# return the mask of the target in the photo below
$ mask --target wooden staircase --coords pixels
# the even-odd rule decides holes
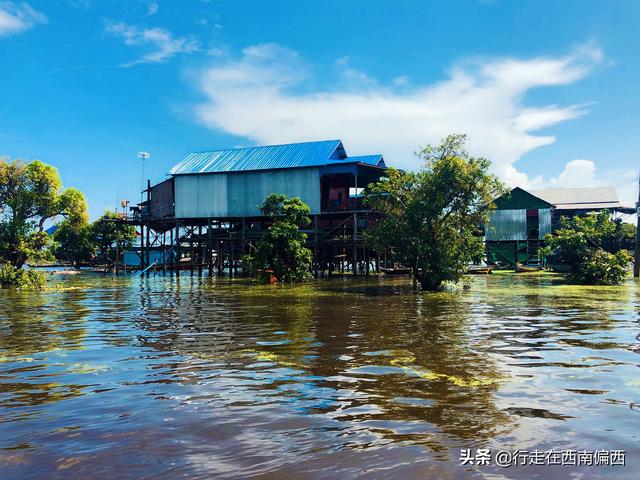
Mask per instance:
[[[537,239],[527,239],[527,264],[540,264],[540,258],[539,254],[540,246],[540,241]]]

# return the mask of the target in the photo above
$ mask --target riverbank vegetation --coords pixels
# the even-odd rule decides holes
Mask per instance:
[[[278,281],[287,282],[299,282],[307,279],[311,276],[312,253],[305,245],[307,237],[300,229],[310,224],[310,208],[298,198],[289,198],[281,194],[270,194],[260,207],[262,215],[271,218],[273,223],[269,227],[258,243],[254,254],[243,257],[243,262],[253,274],[262,277],[273,275]]]
[[[86,218],[68,218],[57,224],[53,236],[52,252],[55,259],[59,262],[71,265],[76,269],[85,264],[102,265],[112,265],[119,260],[119,254],[125,250],[132,247],[136,237],[135,227],[118,221],[118,215],[112,211],[107,211],[93,223],[89,223]]]
[[[441,289],[444,281],[457,282],[466,271],[468,264],[482,259],[484,252],[483,239],[479,228],[487,219],[489,211],[493,208],[492,200],[504,192],[505,188],[498,178],[489,173],[490,162],[483,158],[471,156],[465,148],[466,135],[449,135],[437,146],[429,145],[416,153],[425,164],[419,172],[404,172],[390,167],[387,177],[369,186],[365,201],[377,214],[375,220],[366,233],[367,239],[374,247],[380,250],[393,246],[398,261],[410,266],[415,283],[419,283],[422,289],[430,291]]]
[[[561,228],[545,237],[546,246],[542,250],[542,255],[555,257],[554,261],[569,266],[569,271],[565,275],[570,282],[579,284],[592,285],[613,285],[621,283],[626,276],[631,256],[625,249],[612,252],[606,250],[605,246],[612,243],[616,236],[617,224],[611,220],[609,212],[603,211],[599,213],[561,219]]]

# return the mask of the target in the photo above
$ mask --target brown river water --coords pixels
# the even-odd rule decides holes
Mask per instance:
[[[0,292],[0,479],[268,478],[333,479],[370,478],[640,478],[640,284],[631,279],[621,287],[581,287],[564,285],[553,275],[494,275],[473,277],[470,290],[415,295],[404,278],[371,278],[320,280],[302,286],[258,285],[250,281],[191,277],[116,278],[87,275],[58,279],[53,289],[42,293]],[[461,464],[461,449],[501,451],[625,450],[625,466]]]

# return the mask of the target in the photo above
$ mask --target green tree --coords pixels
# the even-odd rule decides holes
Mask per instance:
[[[466,135],[449,135],[437,146],[430,145],[415,153],[425,164],[419,172],[405,172],[389,168],[386,177],[368,187],[364,200],[378,215],[365,235],[367,240],[374,248],[383,249],[393,247],[399,261],[411,267],[415,283],[419,282],[422,289],[431,291],[440,289],[444,281],[458,281],[466,270],[468,264],[483,257],[483,244],[479,226],[486,222],[489,211],[494,208],[492,200],[505,191],[503,184],[493,175],[489,173],[490,162],[483,158],[472,157],[465,149]]]
[[[79,267],[81,263],[89,261],[93,257],[95,250],[95,245],[93,241],[91,225],[89,223],[80,221],[74,221],[70,219],[64,219],[59,225],[53,236],[55,243],[55,256],[60,260],[70,262],[75,268]]]
[[[134,225],[128,225],[118,221],[119,217],[116,212],[107,211],[98,219],[93,223],[91,228],[93,241],[98,249],[99,258],[104,261],[113,262],[116,260],[116,251],[121,253],[126,249],[131,248],[135,241],[136,237],[136,231]]]
[[[630,223],[623,222],[621,221],[616,222],[617,228],[617,233],[616,235],[618,239],[623,240],[634,240],[636,235],[636,226]]]
[[[37,259],[47,256],[52,241],[44,231],[45,221],[61,216],[78,221],[87,221],[88,217],[84,195],[73,187],[62,190],[62,184],[57,169],[40,161],[26,163],[19,160],[10,161],[5,158],[0,158],[0,260],[4,265],[5,270],[10,267],[17,271],[21,269],[27,259]],[[23,278],[20,274],[12,277]],[[12,278],[9,274],[2,278]]]
[[[602,212],[569,218],[561,217],[561,228],[545,237],[546,246],[541,251],[542,255],[547,256],[553,255],[557,257],[556,262],[568,265],[571,270],[566,274],[569,280],[576,283],[592,285],[613,285],[621,283],[626,275],[631,256],[626,250],[620,250],[614,253],[607,252],[603,246],[611,243],[611,239],[616,236],[616,223],[611,220],[609,212]]]
[[[243,260],[254,274],[260,271],[271,270],[277,279],[284,282],[301,282],[310,276],[312,252],[305,246],[307,235],[299,230],[310,223],[310,208],[298,198],[289,198],[281,194],[270,194],[259,208],[264,216],[271,218],[273,222],[258,243],[254,255],[246,255]]]

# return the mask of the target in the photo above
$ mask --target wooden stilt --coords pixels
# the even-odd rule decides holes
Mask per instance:
[[[313,218],[314,241],[313,242],[313,255],[314,275],[317,279],[318,275],[318,269],[320,260],[318,256],[318,217],[316,214]]]
[[[167,255],[166,240],[166,232],[167,231],[163,232],[162,243],[163,263],[163,274],[166,275],[167,265],[166,259]]]
[[[246,248],[246,220],[247,219],[243,218],[241,224],[241,241],[240,250],[239,255],[240,253],[240,259],[247,253]],[[243,274],[244,272],[244,266],[243,268]]]
[[[190,259],[190,275],[193,276],[194,270],[194,265],[195,255],[193,237],[193,229],[192,229],[189,236]]]
[[[141,272],[145,267],[146,269],[145,260],[146,260],[145,251],[144,238],[145,240],[144,227],[144,223],[141,222],[140,227],[140,255],[139,253],[140,261],[139,263],[140,269]]]
[[[357,262],[358,258],[357,249],[357,213],[353,213],[353,249],[352,256],[353,274],[357,276]]]
[[[182,253],[181,250],[180,226],[179,222],[176,218],[176,257],[175,264],[176,276],[178,277],[180,276],[181,258]]]
[[[146,229],[146,247],[145,251],[146,255],[145,263],[145,267],[148,267],[150,264],[150,257],[151,259],[150,250],[150,226],[148,222],[145,231]],[[146,276],[149,276],[150,274],[149,270],[146,271]]]
[[[212,276],[213,269],[212,248],[212,222],[209,218],[207,229],[207,250],[208,272],[208,276]]]
[[[173,232],[173,228],[172,226],[169,230],[170,234],[170,242],[171,260],[171,264],[170,275],[173,276],[175,267],[175,254],[174,243]]]
[[[205,247],[202,238],[202,225],[198,226],[198,244],[199,248],[198,269],[198,274],[201,278],[203,272],[204,252]]]
[[[235,274],[235,260],[234,241],[231,232],[229,232],[230,254],[230,259],[229,272],[230,276],[234,276]],[[228,226],[231,228],[231,225]]]

